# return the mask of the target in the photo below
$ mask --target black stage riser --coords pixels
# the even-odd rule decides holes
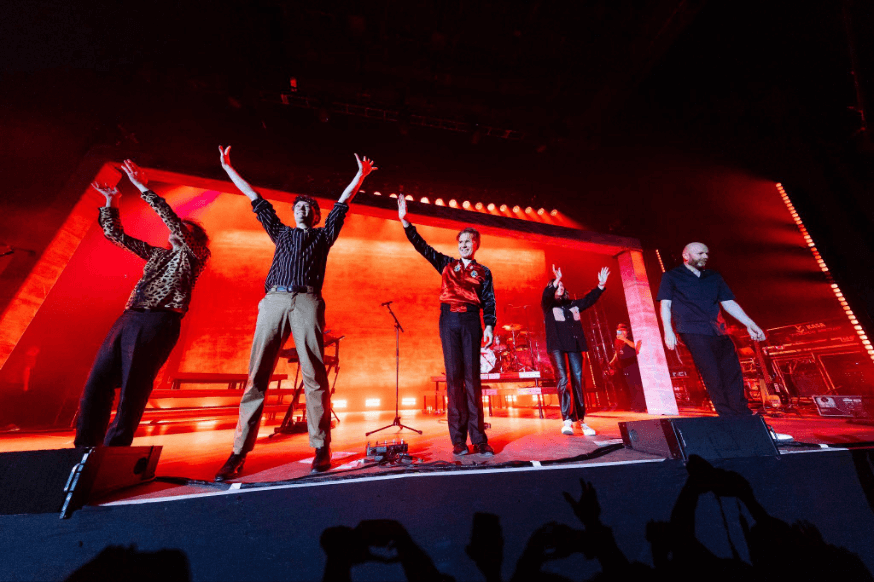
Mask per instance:
[[[580,497],[580,478],[592,482],[600,502],[602,523],[609,529],[599,533],[599,541],[614,537],[624,557],[651,567],[654,555],[646,534],[648,527],[657,543],[673,539],[658,523],[667,522],[690,475],[682,461],[668,460],[656,462],[486,473],[466,472],[245,492],[156,503],[82,509],[63,522],[54,515],[0,516],[0,580],[59,580],[84,567],[79,579],[97,579],[102,564],[90,562],[109,546],[136,546],[136,550],[117,549],[102,556],[119,579],[126,579],[124,569],[136,567],[142,579],[158,580],[190,572],[191,580],[322,580],[327,558],[318,541],[327,528],[356,527],[364,520],[394,520],[397,525],[368,523],[354,530],[332,529],[327,535],[344,549],[339,555],[352,556],[356,542],[368,536],[373,542],[372,552],[388,558],[395,551],[376,547],[402,535],[390,533],[392,526],[407,533],[412,544],[399,543],[414,558],[412,578],[424,579],[435,570],[459,580],[483,580],[483,576],[465,550],[470,543],[476,515],[476,547],[487,550],[498,529],[503,540],[502,579],[509,581],[533,533],[552,521],[580,531],[582,527],[562,493]],[[744,458],[713,461],[713,467],[736,472],[745,479],[730,478],[734,486],[747,481],[757,501],[776,521],[767,521],[769,527],[804,520],[816,527],[827,547],[815,544],[793,549],[800,557],[775,545],[753,547],[768,561],[787,560],[785,576],[817,572],[806,560],[837,554],[843,556],[831,579],[850,579],[845,571],[859,560],[870,571],[874,570],[873,518],[874,477],[871,452],[859,450],[784,454],[777,458]],[[711,492],[697,496],[694,533],[714,559],[692,564],[699,579],[714,579],[734,573],[731,544],[744,562],[751,559],[740,516],[754,522],[727,489],[720,503]],[[574,580],[588,580],[602,570],[598,561],[579,554],[548,562],[545,568]],[[400,564],[367,563],[352,568],[353,580],[407,579]],[[694,543],[674,547],[675,568],[703,558]],[[720,483],[724,473],[713,473],[708,465],[696,464],[696,472],[709,471],[701,482]],[[538,540],[562,530],[558,525],[541,531]],[[590,543],[573,535],[562,536],[559,542]],[[695,555],[678,555],[678,547]]]

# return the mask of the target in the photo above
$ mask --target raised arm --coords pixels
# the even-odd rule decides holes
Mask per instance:
[[[542,295],[541,304],[542,309],[546,310],[551,308],[556,305],[555,294],[556,288],[553,282],[550,282],[545,288]]]
[[[373,171],[379,169],[374,165],[372,160],[366,157],[360,158],[356,152],[355,156],[358,167],[358,171],[344,191],[337,202],[342,203],[349,203],[354,197],[360,189],[366,177]]]
[[[571,305],[576,307],[582,311],[592,306],[600,297],[604,291],[610,272],[608,267],[603,267],[598,274],[598,286],[590,291],[588,294],[581,299],[571,302]]]
[[[137,255],[145,260],[149,260],[155,248],[147,243],[126,234],[123,229],[118,208],[118,201],[120,194],[117,188],[94,182],[92,186],[106,198],[105,206],[101,207],[98,220],[104,232],[105,237],[113,243]]]
[[[230,145],[225,148],[219,145],[220,161],[222,167],[236,187],[253,202],[254,202],[262,197],[247,183],[232,166],[229,157],[231,147]]]
[[[562,273],[560,267],[558,269],[553,263],[552,268],[554,279],[548,283],[542,294],[541,306],[544,311],[553,308],[557,303],[555,296],[556,290],[562,278]]]
[[[121,168],[131,182],[141,193],[142,198],[154,209],[171,233],[180,238],[188,249],[198,256],[202,255],[203,251],[199,250],[189,230],[183,223],[181,219],[163,197],[158,195],[147,187],[148,179],[145,172],[130,159],[126,159]]]
[[[765,341],[765,335],[763,331],[743,310],[735,300],[727,300],[720,303],[722,308],[745,326],[751,338],[755,341]]]
[[[438,252],[429,245],[424,240],[417,232],[415,227],[405,218],[407,213],[406,206],[406,201],[403,195],[399,193],[398,198],[398,212],[399,218],[403,225],[407,238],[418,252],[429,261],[436,270],[441,274],[445,267],[452,259],[450,257]]]

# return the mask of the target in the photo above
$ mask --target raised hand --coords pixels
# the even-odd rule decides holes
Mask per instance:
[[[378,167],[375,166],[372,160],[365,156],[363,158],[359,158],[358,154],[356,152],[355,156],[358,166],[360,174],[362,178],[367,176],[373,171],[378,170]],[[227,148],[230,149],[230,146]]]
[[[604,267],[599,271],[598,276],[598,287],[604,288],[610,273],[609,267]]]
[[[407,213],[407,207],[405,197],[404,195],[398,195],[397,201],[398,205],[398,212],[399,220],[406,225],[407,222],[405,218]]]
[[[554,283],[556,287],[560,281],[562,277],[562,273],[560,267],[558,269],[553,263],[552,268],[552,270],[555,278]]]
[[[116,187],[94,181],[90,185],[105,197],[107,206],[112,206],[114,202],[120,197],[120,192]]]
[[[121,168],[127,176],[133,185],[142,191],[146,190],[146,184],[148,183],[148,179],[144,171],[140,168],[130,159],[126,159],[122,164]]]
[[[220,159],[220,163],[223,168],[227,168],[231,167],[230,156],[231,145],[224,148],[219,144]]]
[[[601,509],[594,486],[589,482],[580,479],[582,492],[578,501],[567,492],[563,492],[564,498],[571,506],[575,514],[582,523],[588,527],[598,523]]]

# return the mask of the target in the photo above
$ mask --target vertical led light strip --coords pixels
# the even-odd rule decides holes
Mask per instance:
[[[845,298],[838,285],[834,280],[825,262],[781,183],[777,183],[776,187],[797,226],[820,268],[825,275],[835,295],[871,359],[874,360],[874,348]]]
[[[665,267],[659,249],[655,249],[655,252],[661,269],[662,273],[665,273]]]

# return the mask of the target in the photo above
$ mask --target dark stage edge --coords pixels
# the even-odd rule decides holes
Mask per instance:
[[[708,492],[683,497],[693,503],[676,503],[690,478],[686,464],[672,460],[634,461],[404,475],[367,476],[359,479],[225,491],[193,496],[131,501],[83,508],[66,521],[53,514],[0,516],[0,580],[62,580],[74,574],[83,580],[100,579],[108,567],[113,579],[186,580],[312,580],[344,578],[345,560],[370,560],[351,567],[351,580],[482,580],[486,578],[466,550],[469,545],[484,564],[500,565],[499,579],[589,580],[608,568],[598,579],[693,579],[826,579],[846,580],[869,579],[874,566],[874,450],[865,448],[786,452],[778,457],[726,459],[712,462],[713,467],[735,472],[743,479],[719,473],[706,474],[697,482],[721,489],[721,499]],[[600,522],[583,526],[564,496],[564,491],[579,499],[582,479],[591,483],[600,506]],[[694,507],[694,540],[666,526],[675,507],[687,524]],[[745,482],[765,513],[754,516],[734,495],[744,490]],[[656,543],[656,556],[671,549],[669,565],[652,572],[654,550],[646,534]],[[744,522],[752,526],[751,542],[744,536]],[[332,552],[330,562],[319,540]],[[615,569],[625,558],[633,564]]]

